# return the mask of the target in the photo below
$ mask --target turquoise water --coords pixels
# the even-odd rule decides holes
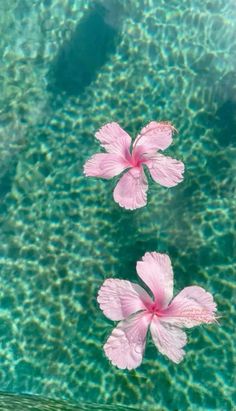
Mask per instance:
[[[158,0],[102,1],[74,0],[0,0],[1,55],[0,132],[0,261],[1,278],[0,299],[0,391],[20,394],[25,393],[71,402],[80,406],[87,403],[121,405],[139,410],[167,411],[194,410],[234,410],[235,360],[234,333],[235,301],[234,265],[235,257],[235,213],[236,69],[236,1]],[[147,251],[168,252],[174,267],[176,292],[188,285],[198,284],[214,294],[221,317],[220,325],[202,326],[188,331],[187,355],[181,364],[175,365],[159,354],[149,339],[142,366],[133,371],[121,371],[110,365],[101,348],[115,324],[104,317],[96,302],[97,291],[106,277],[117,277],[137,281],[135,270],[136,261]],[[115,182],[84,178],[82,171],[83,165],[89,156],[101,149],[93,135],[101,125],[112,120],[117,121],[134,137],[142,126],[152,120],[170,120],[179,131],[167,153],[187,164],[184,182],[170,190],[150,182],[147,207],[131,212],[120,208],[111,198]],[[7,401],[0,397],[0,406],[7,410]]]

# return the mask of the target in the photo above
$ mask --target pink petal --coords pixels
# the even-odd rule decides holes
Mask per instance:
[[[146,194],[148,187],[147,181],[144,173],[142,168],[133,168],[123,175],[115,187],[113,195],[114,199],[120,206],[131,210],[139,208],[145,206],[147,202],[147,198]]]
[[[154,342],[159,351],[164,355],[165,355],[174,362],[177,363],[181,362],[185,354],[184,350],[182,348],[187,342],[187,337],[184,331],[179,328],[175,327],[174,325],[163,322],[156,316],[154,316],[151,322],[150,330]]]
[[[175,186],[183,180],[184,166],[182,162],[158,153],[153,157],[155,158],[145,161],[148,168],[153,179],[162,186],[169,187]]]
[[[115,328],[105,344],[104,349],[106,356],[109,358],[113,365],[117,366],[119,368],[123,369],[127,368],[128,370],[133,369],[137,367],[141,364],[145,347],[146,337],[147,332],[151,319],[151,314],[141,312],[135,315],[126,320],[120,322],[116,328]]]
[[[137,137],[134,142],[133,149],[136,155],[141,155],[146,153],[150,154],[151,153],[155,153],[159,150],[164,150],[171,144],[172,140],[172,135],[175,130],[171,124],[167,122],[158,122],[152,121],[146,126],[142,129],[140,133]]]
[[[84,172],[86,176],[101,177],[107,179],[111,178],[119,174],[126,169],[129,165],[127,161],[120,156],[116,154],[104,153],[94,154],[85,164],[84,167]]]
[[[120,127],[118,123],[112,122],[105,125],[99,129],[95,136],[101,143],[102,147],[104,147],[106,151],[111,153],[120,155],[124,158],[130,158],[130,152],[131,138],[128,133],[127,133]]]
[[[168,255],[155,252],[151,253],[147,252],[142,259],[142,261],[138,261],[136,266],[137,272],[139,276],[146,284],[151,290],[154,296],[158,309],[162,309],[166,308],[173,296],[173,272],[170,259]]]
[[[211,323],[216,321],[215,313],[216,309],[216,304],[213,299],[213,296],[202,288],[198,286],[191,286],[183,289],[173,300],[168,308],[164,311],[165,318],[168,323],[172,322],[171,323],[181,327],[185,327],[190,328],[197,325],[204,323]]]
[[[137,284],[131,283],[130,281],[117,279],[106,279],[99,291],[97,300],[100,305],[100,307],[108,318],[112,320],[122,320],[133,314],[138,311],[147,309],[145,304],[152,304],[151,298],[143,288]]]

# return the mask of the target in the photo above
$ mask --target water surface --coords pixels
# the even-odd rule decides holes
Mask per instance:
[[[0,331],[1,349],[0,385],[2,391],[33,394],[80,403],[118,404],[144,410],[233,410],[234,364],[233,328],[235,290],[234,279],[235,242],[234,231],[236,88],[236,8],[234,0],[222,1],[174,0],[170,2],[153,0],[97,2],[76,0],[9,0],[0,4],[1,50],[0,137],[0,262],[1,278],[0,301]],[[176,292],[186,286],[197,284],[207,289],[215,296],[221,316],[220,326],[212,325],[189,330],[186,358],[177,366],[158,353],[152,342],[148,343],[142,366],[130,372],[116,369],[105,358],[102,347],[114,324],[103,316],[96,302],[97,291],[106,277],[118,277],[137,281],[134,267],[145,251],[168,252],[173,262]],[[150,182],[147,207],[132,212],[121,209],[111,198],[115,182],[84,178],[82,171],[85,160],[100,149],[94,137],[95,131],[106,122],[117,121],[134,137],[142,126],[151,120],[170,120],[179,131],[167,153],[187,164],[184,182],[171,190]],[[96,30],[104,35],[94,36]],[[99,41],[94,48],[94,37]]]

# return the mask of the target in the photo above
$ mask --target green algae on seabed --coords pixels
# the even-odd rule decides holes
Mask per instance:
[[[138,411],[134,408],[115,405],[102,405],[88,403],[86,404],[81,404],[77,405],[63,401],[46,399],[39,396],[23,395],[12,394],[6,393],[0,393],[0,410],[5,411],[42,411],[93,411],[91,410],[100,411],[130,411]]]

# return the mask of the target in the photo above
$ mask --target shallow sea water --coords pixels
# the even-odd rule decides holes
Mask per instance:
[[[1,391],[19,394],[25,393],[58,400],[65,400],[77,405],[68,409],[94,409],[83,404],[110,404],[114,410],[120,405],[127,409],[162,411],[197,410],[234,410],[235,362],[234,328],[235,310],[234,263],[235,259],[236,91],[236,4],[234,0],[181,0],[128,0],[124,2],[117,0],[0,0],[0,69],[0,276],[0,383]],[[215,296],[221,317],[220,325],[202,326],[188,331],[188,342],[185,360],[177,366],[158,353],[149,338],[142,366],[132,371],[121,371],[112,366],[104,356],[102,346],[115,324],[104,317],[96,301],[97,291],[106,277],[118,277],[137,281],[135,265],[145,252],[154,250],[168,253],[172,260],[175,276],[175,292],[188,285],[197,284],[207,289]],[[152,120],[170,120],[179,131],[167,153],[187,164],[184,182],[170,190],[150,182],[147,207],[131,212],[120,208],[111,198],[115,182],[84,178],[82,171],[85,160],[100,149],[94,137],[95,131],[105,122],[118,121],[134,138],[142,126]],[[20,407],[11,396],[0,396],[0,410],[29,409]],[[54,404],[42,402],[36,409],[66,409]]]

